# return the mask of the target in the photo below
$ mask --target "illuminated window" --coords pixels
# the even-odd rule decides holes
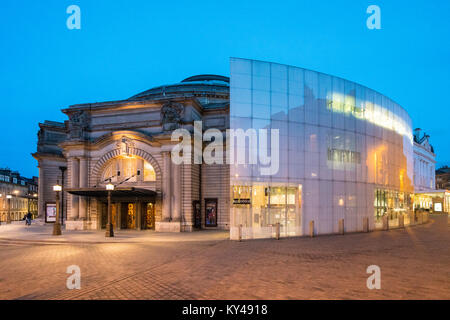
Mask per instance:
[[[145,161],[144,162],[144,181],[155,181],[156,179],[156,175],[154,169],[151,164]]]
[[[102,173],[101,182],[104,183],[109,180],[114,183],[123,183],[150,182],[156,180],[156,175],[154,169],[150,163],[141,158],[133,156],[127,156],[125,157],[118,157],[110,161],[106,166]]]

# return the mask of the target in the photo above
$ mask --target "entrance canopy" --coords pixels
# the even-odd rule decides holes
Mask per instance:
[[[119,197],[130,198],[132,197],[137,198],[144,198],[155,197],[157,193],[155,191],[141,188],[129,187],[118,187],[111,191],[111,196],[115,198]],[[106,198],[108,194],[108,190],[101,188],[67,188],[64,190],[71,194],[81,196],[85,196],[102,198]]]

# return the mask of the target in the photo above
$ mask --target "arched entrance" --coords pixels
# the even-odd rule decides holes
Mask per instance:
[[[98,184],[103,185],[109,181],[116,186],[147,188],[155,190],[157,187],[157,176],[160,173],[155,170],[154,165],[159,168],[153,158],[148,156],[145,158],[138,155],[128,153],[124,155],[120,154],[110,159],[102,165],[101,170],[98,171]],[[116,197],[113,192],[112,199],[112,207],[113,225],[115,229],[135,229],[142,230],[155,228],[155,197]],[[101,220],[101,227],[105,228],[107,221],[107,203],[104,199],[100,204]]]

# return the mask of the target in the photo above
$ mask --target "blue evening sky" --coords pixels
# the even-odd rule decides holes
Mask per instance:
[[[437,155],[438,165],[450,164],[449,132],[450,58],[450,0],[368,1],[363,0],[227,1],[178,1],[50,0],[40,1],[0,0],[0,93],[2,112],[2,146],[0,156],[0,167],[9,167],[27,176],[37,175],[37,162],[29,155],[36,150],[38,123],[47,120],[64,121],[66,117],[59,110],[72,104],[123,99],[157,85],[174,83],[192,75],[206,73],[229,75],[229,56],[272,61],[307,68],[335,75],[363,84],[388,96],[408,110],[415,127],[420,127],[430,134]],[[81,9],[81,30],[68,30],[66,26],[66,7],[76,3]],[[367,6],[375,4],[381,8],[381,30],[370,30],[366,28]]]

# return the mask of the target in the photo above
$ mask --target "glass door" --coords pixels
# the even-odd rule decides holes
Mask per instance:
[[[142,221],[142,225],[143,229],[147,229],[154,230],[155,228],[155,212],[154,203],[148,203],[144,204],[143,209]]]

